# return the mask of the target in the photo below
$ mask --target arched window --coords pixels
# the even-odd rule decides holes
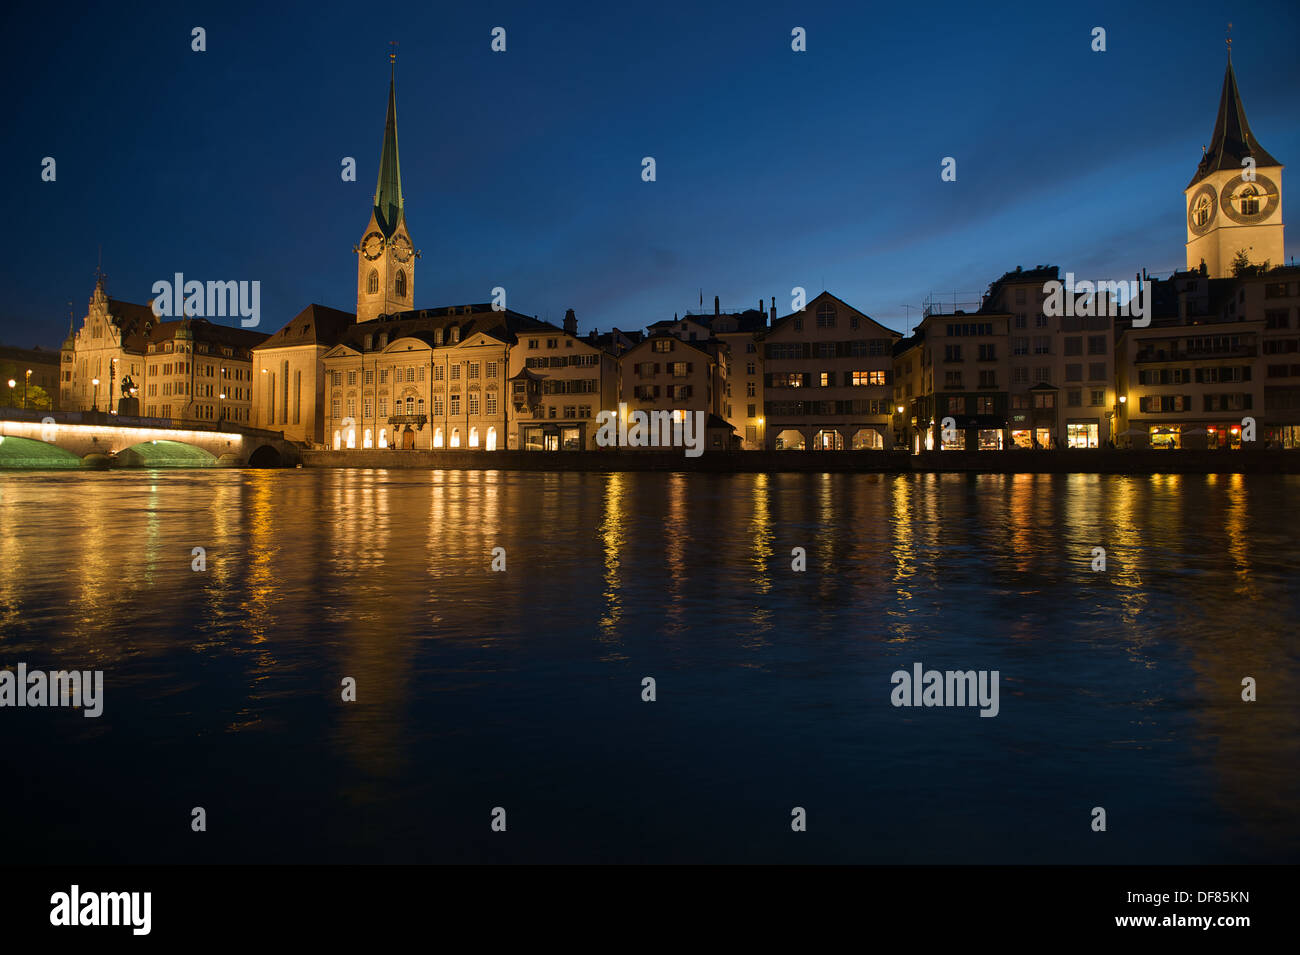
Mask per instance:
[[[1241,193],[1241,214],[1249,216],[1257,215],[1259,212],[1259,197],[1258,192],[1254,186],[1249,186]]]
[[[356,430],[355,426],[348,427],[345,432],[346,442],[346,447],[349,449],[355,449],[356,445]]]
[[[438,448],[442,448],[444,444],[443,428],[439,427],[434,431],[433,447]]]
[[[425,410],[425,402],[423,398],[419,398],[417,402],[417,413],[424,414]]]
[[[497,432],[495,426],[491,426],[487,429],[486,442],[485,447],[487,451],[492,451],[496,450],[497,444]]]
[[[337,429],[334,433],[333,442],[333,449],[337,450],[341,448],[341,432]]]
[[[405,400],[406,414],[410,415],[415,413],[415,401],[414,397],[408,396]]]
[[[379,290],[379,279],[377,270],[373,269],[369,272],[367,280],[367,294],[377,294]]]
[[[460,433],[459,428],[453,428],[451,435],[450,444],[450,448],[460,448]]]
[[[477,426],[471,426],[469,433],[469,447],[473,448],[477,448],[479,444],[479,432]]]
[[[382,350],[382,349],[386,347],[388,341],[388,337],[386,332],[380,332],[378,340],[378,348]]]
[[[395,283],[395,290],[398,298],[405,298],[407,294],[407,280],[404,270],[399,269],[396,276]]]
[[[363,447],[367,449],[372,448],[373,445],[372,440],[372,433],[371,429],[365,429],[363,439]]]
[[[387,448],[386,428],[379,429],[378,447],[382,449]]]

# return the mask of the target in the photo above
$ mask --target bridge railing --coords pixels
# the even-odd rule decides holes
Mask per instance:
[[[106,425],[116,427],[236,433],[268,439],[286,441],[282,431],[271,431],[249,427],[235,422],[177,418],[165,418],[119,415],[104,411],[57,411],[10,408],[0,408],[0,419],[41,423],[47,418],[52,418],[56,424]]]

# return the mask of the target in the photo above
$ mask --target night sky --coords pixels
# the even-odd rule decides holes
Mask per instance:
[[[725,309],[775,298],[785,315],[792,286],[828,290],[893,328],[931,292],[972,300],[1005,269],[1054,263],[1087,278],[1129,278],[1140,268],[1163,274],[1183,266],[1184,189],[1212,130],[1225,64],[1225,26],[1233,21],[1233,58],[1248,117],[1259,142],[1285,164],[1299,161],[1300,7],[1292,0],[1251,4],[1129,3],[1013,4],[993,13],[982,4],[502,4],[104,5],[91,10],[33,3],[4,13],[5,127],[0,342],[56,348],[67,330],[69,300],[79,321],[92,288],[99,246],[112,297],[144,303],[157,279],[261,280],[263,332],[272,332],[310,302],[354,310],[357,244],[372,206],[386,102],[389,40],[398,40],[398,119],[407,222],[422,257],[415,276],[416,307],[485,302],[500,284],[512,309],[557,321],[574,307],[581,329],[638,328],[719,297]],[[1300,229],[1295,184],[1283,179],[1284,220]],[[940,182],[940,159],[957,158],[957,182]],[[791,28],[806,28],[808,53],[791,52]],[[1091,52],[1092,27],[1107,28],[1107,53]],[[507,52],[490,52],[492,27],[507,29]],[[207,29],[207,52],[191,52],[191,27]],[[641,157],[656,157],[658,181],[641,181]],[[357,182],[342,182],[340,161],[357,158]],[[41,182],[41,160],[57,159],[57,182]]]

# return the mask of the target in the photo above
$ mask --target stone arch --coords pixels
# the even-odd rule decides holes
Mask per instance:
[[[879,429],[872,427],[860,428],[853,433],[851,446],[853,450],[884,450],[884,440]]]
[[[118,466],[149,469],[158,468],[213,467],[217,462],[217,458],[205,449],[181,442],[166,440],[153,440],[134,445],[117,452],[115,462]]]
[[[775,437],[774,444],[775,450],[805,450],[807,446],[807,441],[803,433],[796,429],[783,429]]]
[[[284,466],[284,458],[278,449],[271,445],[262,445],[253,451],[248,460],[248,466],[255,468],[276,468]]]
[[[812,445],[815,450],[842,451],[845,447],[843,434],[837,429],[831,428],[817,430],[814,435]]]
[[[83,461],[76,455],[54,444],[33,439],[9,436],[0,436],[0,469],[15,468],[25,469],[70,468],[80,467]]]

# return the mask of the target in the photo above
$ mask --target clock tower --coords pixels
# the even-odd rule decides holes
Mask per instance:
[[[390,54],[392,68],[385,129],[381,153],[379,174],[372,215],[360,243],[354,250],[358,257],[357,322],[363,322],[413,309],[413,282],[415,261],[421,254],[414,249],[406,224],[401,184],[396,122],[395,79],[395,54]]]
[[[1234,257],[1244,250],[1252,265],[1262,265],[1266,260],[1273,266],[1285,264],[1281,201],[1282,165],[1258,144],[1249,126],[1235,79],[1230,52],[1216,122],[1210,142],[1189,186],[1185,189],[1187,234],[1186,259],[1187,270],[1198,270],[1203,260],[1211,278],[1231,277]]]

